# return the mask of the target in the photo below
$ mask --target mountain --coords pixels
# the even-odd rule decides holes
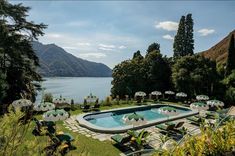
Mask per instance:
[[[201,53],[204,57],[209,58],[216,61],[217,63],[222,64],[226,63],[228,55],[228,49],[230,37],[233,33],[235,36],[235,30],[234,30],[231,32],[223,39],[218,43],[209,49],[205,51],[201,52]]]
[[[78,58],[67,52],[65,50],[58,46],[54,44],[49,44],[45,45],[39,42],[32,42],[32,46],[35,52],[39,59],[40,64],[39,73],[40,73],[44,76],[51,77],[51,76],[72,77],[110,77],[112,73],[111,69],[107,66],[101,63],[97,63]]]

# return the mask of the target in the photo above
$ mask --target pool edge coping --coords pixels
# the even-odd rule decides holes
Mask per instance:
[[[114,134],[119,133],[123,133],[129,130],[135,130],[149,127],[166,122],[180,119],[195,115],[197,115],[199,112],[195,110],[193,110],[187,107],[183,106],[176,105],[172,104],[149,104],[151,105],[134,106],[119,108],[118,108],[107,110],[96,112],[82,113],[84,114],[77,115],[76,120],[78,121],[79,125],[88,129],[95,132],[102,133]],[[122,127],[108,128],[97,126],[91,123],[84,119],[85,116],[90,115],[105,113],[115,111],[124,110],[129,109],[142,108],[150,106],[158,106],[156,105],[171,106],[187,109],[192,110],[189,112],[185,113],[170,117],[165,117],[163,118],[150,121],[148,121],[143,125],[135,126],[131,125],[127,125]]]

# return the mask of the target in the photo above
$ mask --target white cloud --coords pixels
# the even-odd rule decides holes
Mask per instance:
[[[111,51],[115,49],[110,48],[100,47],[97,49],[107,51]]]
[[[111,48],[112,49],[116,47],[117,46],[112,45],[100,44],[99,43],[99,47],[107,48]]]
[[[69,50],[77,50],[77,47],[63,46],[65,47],[61,47],[64,49]]]
[[[164,22],[160,22],[155,25],[156,28],[159,29],[163,29],[169,31],[176,31],[178,28],[178,23],[177,22],[169,21],[162,21]]]
[[[61,38],[63,36],[61,34],[55,33],[49,33],[45,34],[45,37],[50,38]]]
[[[100,46],[98,48],[99,50],[110,51],[114,50],[116,47],[115,45],[99,44],[98,46]]]
[[[170,40],[174,40],[174,37],[168,34],[167,34],[163,36],[161,36],[165,39]]]
[[[78,54],[79,57],[84,58],[92,58],[90,57],[97,58],[103,58],[107,56],[105,53],[85,53],[81,54]]]
[[[76,43],[78,46],[88,46],[92,45],[88,42],[80,42]]]
[[[214,29],[210,29],[204,28],[205,29],[201,29],[197,31],[200,35],[201,36],[207,36],[216,32],[215,31]]]
[[[126,49],[127,47],[122,45],[117,48],[121,49]]]

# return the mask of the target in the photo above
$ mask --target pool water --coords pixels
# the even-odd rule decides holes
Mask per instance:
[[[162,114],[159,110],[160,106],[159,107],[155,107],[139,108],[127,110],[120,110],[111,112],[94,114],[89,115],[84,117],[84,119],[93,124],[100,127],[110,128],[121,127],[128,124],[124,122],[123,117],[126,115],[133,114],[134,112],[144,117],[144,119],[148,121],[164,118],[169,117],[169,115]],[[178,113],[181,114],[191,111],[190,109],[186,109],[175,107],[173,108],[176,108]],[[163,107],[162,105],[161,107]]]

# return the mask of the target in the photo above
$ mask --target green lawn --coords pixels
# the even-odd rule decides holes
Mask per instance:
[[[75,138],[75,141],[73,143],[74,146],[78,148],[75,150],[71,150],[67,155],[74,155],[97,156],[110,156],[110,154],[113,156],[117,156],[121,153],[120,152],[117,148],[112,145],[112,142],[108,141],[106,141],[102,142],[96,139],[93,139],[89,137],[87,137],[78,133],[75,133],[65,128],[62,121],[58,121],[60,122],[56,122],[56,127],[57,131],[61,131],[68,132]],[[134,103],[130,103],[128,104],[124,104],[107,106],[103,106],[99,109],[104,110],[105,110],[123,107],[127,107],[134,106]],[[46,144],[44,144],[49,142],[49,137],[45,136],[38,136],[37,138],[41,148],[47,147],[46,146]],[[33,122],[30,127],[29,133],[27,135],[27,140],[30,139],[34,139],[35,137],[31,134],[34,124]],[[82,113],[83,113],[81,109],[77,109],[74,111],[70,111],[71,115],[76,115]],[[42,119],[42,115],[36,115],[35,117],[39,119]]]
[[[120,152],[116,147],[112,145],[112,142],[108,141],[101,142],[101,141],[87,137],[78,133],[75,133],[65,128],[62,121],[58,121],[60,122],[56,122],[56,127],[57,131],[62,131],[70,133],[75,139],[74,143],[72,144],[78,148],[75,150],[70,151],[67,155],[79,155],[100,156],[110,156],[110,155],[114,156],[118,156],[120,153]],[[123,107],[128,107],[137,105],[135,103],[131,103],[127,104],[123,103],[118,105],[105,106],[101,106],[100,110],[105,110]],[[36,137],[38,138],[41,149],[42,148],[46,147],[46,141],[48,144],[49,138],[50,137],[44,136],[40,136]],[[27,139],[32,139],[35,137],[31,134],[34,124],[35,123],[31,124],[29,134],[27,134]],[[70,111],[71,115],[76,115],[82,113],[82,110],[77,108],[75,111]],[[36,118],[41,119],[42,117],[42,115],[36,115]]]

